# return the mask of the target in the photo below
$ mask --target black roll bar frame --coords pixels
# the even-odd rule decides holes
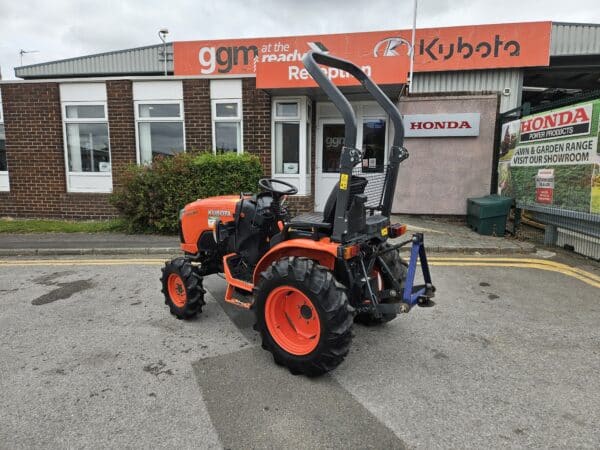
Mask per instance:
[[[308,72],[330,99],[341,114],[345,125],[345,141],[340,159],[340,177],[335,216],[333,227],[332,240],[339,242],[344,242],[344,237],[348,231],[348,219],[347,215],[348,201],[350,194],[349,190],[353,167],[362,159],[362,153],[357,147],[357,120],[351,105],[349,101],[321,69],[318,64],[339,69],[351,74],[366,89],[389,116],[394,128],[394,137],[389,156],[389,164],[385,182],[382,203],[382,215],[389,217],[391,211],[400,162],[408,157],[408,151],[403,147],[404,137],[404,128],[402,118],[397,108],[376,84],[357,66],[351,62],[331,55],[310,50],[303,58],[303,63]]]

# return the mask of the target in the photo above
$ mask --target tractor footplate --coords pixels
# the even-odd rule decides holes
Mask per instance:
[[[251,309],[253,305],[252,298],[239,289],[232,285],[228,283],[224,299],[227,302],[239,307],[246,309]],[[237,297],[235,296],[237,293]]]
[[[251,283],[252,279],[253,271],[254,267],[248,265],[242,256],[236,255],[231,255],[224,260],[227,265],[232,277],[239,280],[249,283]]]

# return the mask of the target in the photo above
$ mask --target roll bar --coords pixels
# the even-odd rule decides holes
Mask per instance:
[[[404,128],[401,116],[397,108],[376,84],[357,66],[349,61],[326,54],[310,50],[303,58],[303,64],[312,77],[325,92],[340,112],[344,120],[347,146],[356,148],[357,126],[356,117],[348,100],[341,92],[338,87],[334,85],[320,69],[319,64],[343,70],[349,73],[362,84],[389,116],[394,127],[394,135],[393,146],[402,148],[404,137]]]

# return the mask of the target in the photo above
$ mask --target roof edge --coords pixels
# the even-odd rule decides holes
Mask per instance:
[[[576,22],[557,22],[551,21],[552,25],[558,25],[577,26],[589,26],[600,27],[600,24],[596,23]]]
[[[86,58],[103,56],[131,51],[141,50],[158,47],[162,47],[163,44],[153,44],[139,47],[135,47],[124,49],[110,51],[92,54],[84,55],[68,58],[39,63],[29,65],[14,67],[15,73],[19,69],[23,69],[52,65],[52,64],[66,62]],[[165,45],[172,46],[173,42],[169,42]]]

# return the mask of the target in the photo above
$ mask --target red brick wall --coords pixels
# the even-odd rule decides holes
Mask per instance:
[[[118,213],[109,203],[107,194],[79,193],[67,193],[62,122],[59,87],[58,83],[18,83],[4,85],[2,89],[5,118],[7,161],[9,170],[10,192],[0,194],[0,215],[23,217],[86,218],[102,218],[115,217]],[[131,82],[126,80],[107,81],[107,97],[113,179],[113,183],[116,187],[126,165],[136,161],[135,128]]]
[[[200,151],[212,149],[212,135],[211,114],[210,91],[210,80],[206,79],[187,79],[183,81],[183,87],[186,145],[186,149]]]
[[[59,87],[57,83],[24,83],[3,85],[2,90],[5,119],[6,143],[10,185],[10,192],[0,193],[0,215],[28,217],[112,217],[116,212],[107,204],[106,195],[74,194],[67,194]]]
[[[292,216],[307,212],[314,212],[314,200],[312,196],[302,196],[296,195],[294,196],[289,196],[286,202],[289,211]]]
[[[124,170],[129,164],[136,163],[137,159],[136,152],[135,123],[132,82],[128,80],[110,80],[106,82],[108,115],[109,125],[111,158],[113,182],[113,187],[118,187]]]
[[[255,78],[242,78],[243,126],[243,130],[244,152],[255,154],[260,158],[263,168],[265,176],[271,176],[271,99],[269,94],[265,91],[256,89],[256,82]]]
[[[0,216],[75,218],[104,218],[117,216],[117,211],[108,203],[108,194],[91,194],[67,193],[62,121],[60,103],[59,84],[50,82],[6,84],[2,87],[10,192],[0,192]],[[135,125],[132,86],[132,82],[128,80],[110,80],[106,82],[113,181],[113,186],[118,186],[125,166],[136,161]],[[242,79],[244,151],[259,156],[266,176],[271,176],[271,99],[269,94],[255,88],[255,78]],[[209,80],[190,80],[183,80],[186,144],[188,149],[203,150],[212,147],[211,136],[210,86]],[[311,197],[297,197],[289,199],[289,207],[296,212],[312,211],[314,202]],[[313,166],[312,187],[314,193],[314,139],[315,129],[313,123]]]

